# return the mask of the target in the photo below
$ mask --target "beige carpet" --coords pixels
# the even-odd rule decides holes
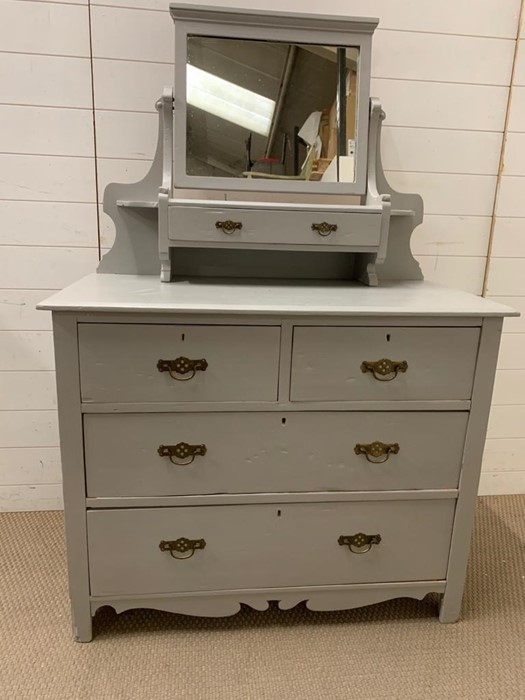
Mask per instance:
[[[462,619],[457,625],[440,625],[436,619],[436,599],[429,596],[423,601],[397,600],[349,612],[313,613],[300,606],[293,610],[258,612],[248,609],[231,618],[213,619],[192,618],[153,611],[129,611],[118,616],[108,608],[97,613],[94,642],[84,645],[71,642],[61,513],[0,513],[0,700],[48,699],[53,700],[342,700],[525,699],[525,496],[480,498]]]

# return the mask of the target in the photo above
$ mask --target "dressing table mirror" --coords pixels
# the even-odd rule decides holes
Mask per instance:
[[[381,125],[385,116],[378,98],[369,96],[372,35],[379,20],[171,4],[175,28],[175,87],[166,87],[156,104],[159,116],[157,151],[149,173],[139,183],[107,185],[103,209],[115,225],[115,242],[94,273],[39,305],[53,313],[70,589],[75,640],[90,641],[93,616],[99,608],[151,608],[192,615],[223,616],[238,613],[242,605],[265,611],[273,600],[283,610],[304,602],[313,611],[348,609],[400,597],[436,596],[442,623],[459,619],[468,552],[503,317],[515,312],[486,299],[426,282],[410,249],[411,232],[424,220],[421,196],[394,191],[387,182],[381,162]]]

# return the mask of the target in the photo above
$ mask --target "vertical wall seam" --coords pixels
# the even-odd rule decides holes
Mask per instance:
[[[87,5],[88,11],[89,49],[90,70],[91,80],[92,113],[93,131],[94,157],[95,192],[96,212],[97,244],[98,259],[101,260],[101,234],[100,230],[99,195],[98,167],[97,146],[96,114],[95,103],[94,76],[92,29],[91,0],[89,0]]]
[[[497,176],[492,213],[488,245],[487,250],[485,268],[482,291],[482,296],[486,297],[488,284],[494,239],[497,211],[504,167],[509,124],[511,111],[517,61],[520,45],[520,39],[524,14],[525,0],[521,0],[517,26],[517,32],[515,43],[506,110]]]

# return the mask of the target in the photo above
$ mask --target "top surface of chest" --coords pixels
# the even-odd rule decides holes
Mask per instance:
[[[55,311],[158,314],[207,314],[261,316],[320,316],[341,317],[346,319],[367,317],[374,318],[388,317],[417,318],[474,318],[512,316],[519,313],[508,307],[462,291],[450,289],[428,282],[391,282],[378,288],[371,288],[348,282],[340,282],[240,280],[182,279],[169,285],[160,285],[157,277],[144,275],[91,274],[40,303],[37,308]]]

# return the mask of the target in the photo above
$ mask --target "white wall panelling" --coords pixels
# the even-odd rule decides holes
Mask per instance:
[[[43,410],[51,410],[56,408],[56,392],[54,371],[1,371],[0,376],[0,411],[13,410],[31,410],[38,402],[38,407]]]
[[[525,369],[498,369],[494,388],[493,401],[493,406],[513,406],[511,405],[521,406],[525,395]],[[523,425],[520,431],[523,432]]]
[[[43,155],[0,154],[0,199],[63,201],[76,202],[95,202],[94,175],[94,164],[92,159],[85,158],[62,157]]]
[[[495,3],[485,0],[476,3],[476,12],[472,11],[472,0],[449,0],[440,3],[426,2],[423,9],[420,0],[400,0],[394,4],[389,0],[367,0],[366,7],[366,15],[381,17],[381,28],[466,35],[471,36],[512,38],[516,36],[520,2],[517,0]],[[250,2],[248,6],[263,8],[270,10],[284,10],[303,12],[323,12],[336,14],[360,16],[364,14],[363,0],[330,0],[321,6],[312,0],[266,0],[257,2]],[[91,0],[91,5],[107,5],[148,9],[165,10],[166,6],[165,0]],[[247,7],[247,0],[229,0],[228,7]],[[206,4],[210,6],[224,5],[224,0],[207,0]]]
[[[102,248],[112,245],[113,225],[100,211],[104,186],[112,181],[135,182],[146,174],[156,140],[155,100],[173,79],[173,28],[165,0],[91,0],[88,13],[88,0],[5,0],[0,6],[0,272],[0,374],[0,508],[59,507],[60,495],[52,362],[47,334],[51,324],[47,313],[33,311],[36,301],[94,269],[97,259],[97,213]],[[428,278],[480,294],[483,282],[520,0],[482,0],[473,8],[472,0],[445,0],[435,3],[412,0],[369,0],[365,9],[361,0],[330,0],[321,5],[313,0],[230,0],[228,4],[253,8],[379,16],[381,21],[374,45],[372,94],[380,97],[386,112],[383,149],[389,179],[396,188],[419,192],[425,197],[426,220],[413,236],[413,248]],[[520,42],[506,159],[506,168],[499,199],[487,292],[525,312],[525,178],[525,86],[525,41]],[[503,341],[486,463],[481,489],[485,492],[525,488],[525,461],[520,471],[518,447],[525,438],[525,400],[520,357],[525,319],[507,319]],[[209,0],[205,4],[224,4],[224,0]],[[96,127],[96,164],[93,119]]]
[[[39,54],[52,54],[66,56],[80,56],[89,57],[89,30],[86,6],[41,2],[28,3],[17,0],[4,0],[0,5],[0,45],[3,51],[12,51]]]
[[[372,59],[372,76],[376,78],[390,78],[487,85],[509,85],[515,42],[510,39],[506,40],[481,37],[450,35],[423,32],[389,31],[381,31],[381,23],[374,37],[374,49]]]
[[[31,410],[29,411],[21,411],[3,412],[0,424],[0,446],[9,448],[44,447],[55,447],[59,446],[57,415],[55,410]]]
[[[43,246],[92,247],[94,243],[93,236],[97,224],[96,213],[96,206],[95,202],[81,203],[18,200],[0,201],[0,219],[2,223],[0,230],[0,245],[30,246]]]
[[[0,153],[35,154],[45,154],[59,156],[80,156],[92,158],[94,154],[92,113],[88,110],[10,105],[0,105],[0,122],[2,126],[0,133]]]
[[[508,95],[508,87],[487,85],[476,85],[400,80],[392,80],[373,78],[371,84],[371,94],[380,98],[387,115],[386,126],[409,126],[426,128],[459,129],[466,131],[498,131],[502,134]]]
[[[16,485],[0,485],[0,511],[20,511],[59,510],[63,508],[62,488],[60,483],[54,484]]]
[[[5,289],[0,290],[0,329],[9,331],[16,330],[51,330],[51,318],[50,314],[41,312],[36,310],[35,306],[50,294],[49,290]]]
[[[423,223],[415,230],[411,242],[412,252],[419,257],[423,255],[440,256],[458,255],[464,257],[486,257],[489,239],[491,218],[487,216],[465,216],[445,214],[426,214]]]
[[[515,257],[517,258],[492,258],[490,265],[490,272],[487,289],[488,296],[525,296],[524,284],[525,276],[525,258]],[[521,221],[525,224],[525,216]],[[525,182],[521,186],[525,186]]]
[[[173,65],[174,57],[173,24],[168,12],[168,3],[166,3],[164,12],[100,6],[93,6],[91,10],[93,58],[111,58],[159,62]]]
[[[39,2],[5,0],[0,5],[0,119],[0,284],[0,510],[32,509],[62,507],[53,346],[49,313],[35,312],[35,303],[94,269],[98,258],[97,205],[95,181],[94,140],[89,18],[87,1]]]
[[[521,437],[523,430],[523,426],[525,423],[525,405],[521,404],[513,405],[498,405],[493,403],[489,422],[488,439],[493,438],[512,439]]]
[[[20,104],[42,106],[92,108],[90,59],[16,53],[0,53],[0,83],[2,87],[1,102],[5,104]]]
[[[96,247],[86,248],[47,247],[32,248],[28,246],[6,246],[0,249],[0,277],[3,286],[13,289],[50,289],[61,288],[92,272],[96,267],[98,259],[98,253]]]
[[[11,371],[42,370],[49,371],[54,369],[53,341],[50,331],[0,331],[0,365],[3,371]]]
[[[163,87],[171,84],[173,80],[173,65],[164,63],[143,63],[136,61],[105,60],[94,58],[93,62],[95,103],[98,110],[121,110],[156,113],[154,106],[156,101],[162,93]]]
[[[47,483],[50,479],[57,483],[61,481],[60,466],[60,451],[58,447],[25,447],[23,448],[0,448],[0,470],[4,475],[4,485],[14,485]]]

